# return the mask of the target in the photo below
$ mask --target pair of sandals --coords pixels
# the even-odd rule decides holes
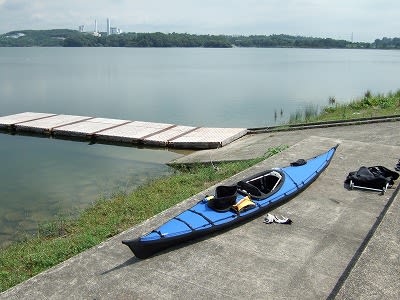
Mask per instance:
[[[272,223],[287,224],[291,224],[292,222],[289,218],[283,217],[284,216],[279,217],[275,215],[268,213],[264,219],[264,222],[262,223],[268,224]]]

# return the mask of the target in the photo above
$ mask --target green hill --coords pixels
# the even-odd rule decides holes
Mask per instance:
[[[400,38],[384,38],[381,40],[377,39],[372,43],[363,43],[365,42],[354,43],[344,40],[337,40],[329,38],[321,38],[285,35],[261,35],[241,36],[219,35],[197,35],[185,33],[163,33],[159,32],[151,33],[134,33],[132,32],[108,36],[104,33],[100,36],[95,36],[90,33],[83,33],[75,30],[63,29],[54,29],[50,30],[29,30],[13,31],[0,36],[0,47],[202,47],[219,48],[242,47],[277,48],[354,48],[364,49],[366,48],[387,49],[400,49]]]
[[[48,47],[63,46],[64,40],[70,38],[81,35],[78,31],[66,29],[54,29],[50,30],[26,30],[14,31],[1,35],[0,36],[0,47]]]

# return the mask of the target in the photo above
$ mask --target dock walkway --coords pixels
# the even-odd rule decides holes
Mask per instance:
[[[39,134],[63,138],[79,139],[83,139],[115,143],[137,144],[160,147],[191,149],[210,149],[222,147],[247,134],[247,129],[243,128],[222,128],[196,127],[170,124],[102,118],[59,114],[25,112],[23,113],[0,117],[0,130]]]

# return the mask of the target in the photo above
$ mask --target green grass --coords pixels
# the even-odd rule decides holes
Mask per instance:
[[[217,169],[212,165],[197,164],[190,167],[177,169],[173,175],[156,179],[138,188],[130,194],[120,194],[109,200],[100,200],[92,206],[83,211],[77,219],[61,218],[40,225],[36,236],[20,241],[0,250],[0,292],[5,290],[81,252],[92,247],[113,236],[165,210],[170,207],[235,174],[285,149],[286,146],[269,149],[263,157],[251,160],[218,164]]]
[[[386,94],[373,94],[369,91],[365,92],[364,96],[353,100],[348,103],[341,104],[336,101],[335,97],[329,97],[328,101],[329,105],[325,107],[319,112],[317,107],[307,106],[304,110],[300,110],[291,115],[289,120],[289,124],[314,122],[323,121],[329,121],[346,120],[358,118],[364,118],[384,116],[395,115],[400,114],[400,89],[394,93],[390,92]]]
[[[301,122],[309,122],[317,117],[319,113],[319,109],[317,105],[308,104],[304,109],[300,110],[300,109],[295,111],[295,113],[290,114],[289,123],[293,124]]]

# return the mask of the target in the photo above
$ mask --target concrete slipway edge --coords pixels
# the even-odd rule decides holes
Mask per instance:
[[[400,147],[391,145],[379,145],[379,151],[364,151],[372,148],[373,144],[358,141],[312,136],[297,143],[275,156],[218,184],[229,184],[267,168],[286,165],[295,159],[313,157],[339,142],[339,148],[329,167],[308,189],[287,203],[274,209],[273,213],[282,214],[293,219],[293,225],[263,224],[261,217],[226,232],[179,247],[145,260],[136,259],[127,247],[121,244],[121,240],[134,237],[150,230],[189,207],[205,195],[213,191],[213,187],[98,245],[0,294],[0,299],[19,299],[24,298],[47,299],[180,299],[185,298],[200,299],[209,298],[224,299],[228,298],[277,299],[297,298],[302,299],[322,299],[327,298],[352,299],[399,298],[400,285],[399,266],[399,200],[392,189],[382,196],[375,193],[345,189],[342,184],[348,172],[358,169],[362,165],[381,165],[392,166],[400,156]],[[377,224],[377,218],[382,220]]]

